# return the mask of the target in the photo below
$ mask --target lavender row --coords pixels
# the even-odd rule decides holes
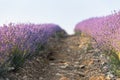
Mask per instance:
[[[14,24],[10,23],[12,24],[1,26],[0,29],[0,64],[4,63],[9,57],[16,48],[19,49],[20,52],[21,50],[22,54],[33,54],[37,51],[35,50],[38,50],[38,47],[45,44],[49,38],[57,32],[63,31],[63,29],[61,29],[58,25],[52,24]]]
[[[116,12],[118,13],[115,13],[111,15],[100,17],[96,17],[85,20],[77,24],[75,28],[75,32],[80,32],[78,31],[83,32],[89,34],[91,36],[97,41],[99,45],[103,45],[105,44],[110,47],[114,48],[115,50],[120,51],[120,12]]]

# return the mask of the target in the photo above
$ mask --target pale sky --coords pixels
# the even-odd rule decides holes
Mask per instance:
[[[64,29],[70,34],[72,34],[74,28],[77,23],[85,19],[98,16],[104,16],[110,14],[114,12],[114,10],[119,11],[120,9],[120,0],[0,0],[0,25],[5,24],[7,24],[11,22],[16,23],[50,23],[54,23],[59,25]]]

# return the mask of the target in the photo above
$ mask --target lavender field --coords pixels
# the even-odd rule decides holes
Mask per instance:
[[[19,77],[21,80],[26,74],[30,78],[29,74],[33,75],[31,79],[38,80],[38,77],[44,74],[43,76],[45,80],[49,80],[49,77],[51,77],[51,80],[55,80],[59,78],[56,72],[60,72],[62,73],[62,75],[67,75],[70,77],[68,78],[64,77],[63,79],[61,78],[60,80],[77,80],[81,79],[86,80],[110,80],[117,79],[120,75],[120,22],[120,12],[116,12],[116,13],[107,16],[99,17],[95,17],[84,20],[80,22],[76,25],[74,30],[76,34],[70,35],[68,35],[65,30],[62,29],[59,25],[53,24],[31,24],[33,23],[25,24],[26,23],[21,24],[17,24],[11,23],[7,25],[0,26],[0,76],[4,76],[7,72],[12,71],[16,71],[20,69],[21,68],[23,68],[24,72],[19,72],[20,74],[22,73],[25,75],[17,75],[13,73],[14,77],[12,78]],[[28,61],[28,64],[24,64],[26,60],[29,60],[27,59],[35,56],[33,55],[39,54],[44,49],[49,51],[43,53],[46,54],[46,53],[50,54],[46,57],[43,57],[42,60],[39,60],[41,56],[42,55],[35,57],[35,59]],[[37,70],[42,70],[40,66],[45,64],[44,68],[48,70],[41,72]],[[27,67],[23,67],[23,65],[27,65]],[[48,68],[46,68],[46,62],[47,64]],[[47,58],[47,61],[43,59]],[[64,71],[64,74],[61,71],[65,70]],[[44,60],[43,63],[40,61]],[[51,38],[51,42],[49,41]],[[35,66],[33,65],[37,65],[37,67]],[[101,79],[101,75],[102,73],[102,77]],[[74,75],[78,75],[77,77]],[[72,74],[68,74],[69,73],[69,72]],[[33,66],[28,66],[31,65]],[[70,71],[68,70],[71,69]],[[35,72],[33,71],[36,70]],[[27,73],[30,72],[32,73]],[[52,76],[55,75],[57,76]]]
[[[77,24],[75,28],[76,33],[77,32],[81,31],[79,32],[83,32],[89,35],[94,38],[97,42],[99,46],[104,46],[108,49],[113,49],[117,52],[118,52],[119,59],[120,58],[119,54],[120,50],[120,12],[118,12],[114,13],[114,14],[102,17],[96,17],[85,20]]]
[[[120,12],[114,12],[116,13],[106,16],[100,17],[96,17],[90,18],[79,23],[75,26],[75,31],[77,35],[77,33],[81,34],[83,33],[88,35],[94,39],[97,43],[98,47],[102,50],[100,51],[105,51],[102,53],[105,53],[110,59],[110,65],[108,66],[111,66],[111,72],[119,76],[120,76],[120,67],[119,69],[120,63]]]
[[[59,26],[55,24],[30,24],[32,23],[28,24],[18,24],[10,23],[10,24],[2,26],[0,26],[0,63],[1,69],[7,68],[15,69],[16,68],[20,67],[24,62],[26,58],[30,56],[40,52],[41,51],[41,47],[46,45],[49,38],[52,37],[58,33],[63,32],[65,31]],[[9,69],[5,69],[7,70]]]

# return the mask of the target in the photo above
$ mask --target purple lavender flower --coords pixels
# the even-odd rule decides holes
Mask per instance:
[[[85,33],[93,37],[97,41],[99,45],[108,45],[106,46],[111,47],[118,51],[120,51],[120,12],[116,12],[118,13],[114,13],[114,14],[102,17],[97,17],[88,19],[81,22],[77,24],[75,28],[75,32],[80,31]]]
[[[7,25],[5,25],[0,27],[0,64],[5,63],[3,62],[9,58],[9,54],[10,56],[13,49],[17,47],[22,53],[23,51],[23,54],[34,54],[38,48],[38,45],[44,45],[50,37],[56,33],[56,32],[63,31],[63,29],[61,29],[58,25],[54,24],[15,24],[11,23]]]

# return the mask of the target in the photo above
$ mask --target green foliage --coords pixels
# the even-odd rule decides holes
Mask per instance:
[[[22,51],[19,50],[19,48],[15,47],[11,50],[10,54],[11,54],[7,60],[0,66],[0,76],[3,76],[8,72],[12,70],[16,70],[20,68],[24,63],[25,61],[25,57],[24,56],[26,53]]]
[[[55,34],[51,37],[55,38],[60,39],[58,38],[63,38],[68,34],[64,31],[61,31],[54,33]]]
[[[16,71],[17,70],[21,67],[22,67],[25,62],[25,60],[30,58],[34,55],[37,55],[40,51],[44,50],[45,47],[43,45],[39,44],[37,44],[37,48],[34,54],[27,53],[29,52],[24,50],[25,51],[21,51],[17,46],[12,49],[10,53],[10,55],[8,59],[9,60],[5,60],[7,61],[3,63],[0,67],[0,76],[3,76],[8,72],[12,70]]]
[[[114,50],[110,50],[110,57],[109,55],[110,59],[111,71],[116,75],[120,77],[120,62],[119,57],[116,51]]]
[[[10,61],[10,66],[14,67],[15,69],[16,70],[20,68],[18,67],[20,67],[24,64],[25,60],[25,57],[26,51],[22,51],[18,49],[20,48],[15,47],[15,49],[14,47],[11,53],[12,54],[10,58],[11,58]]]
[[[41,45],[42,44],[37,44],[37,49],[35,50],[35,54],[39,54],[41,50],[42,52],[45,48],[45,45],[47,44]]]
[[[75,31],[75,35],[81,35],[82,32],[80,31]]]
[[[91,43],[88,43],[87,46],[87,51],[94,49],[93,48]]]

